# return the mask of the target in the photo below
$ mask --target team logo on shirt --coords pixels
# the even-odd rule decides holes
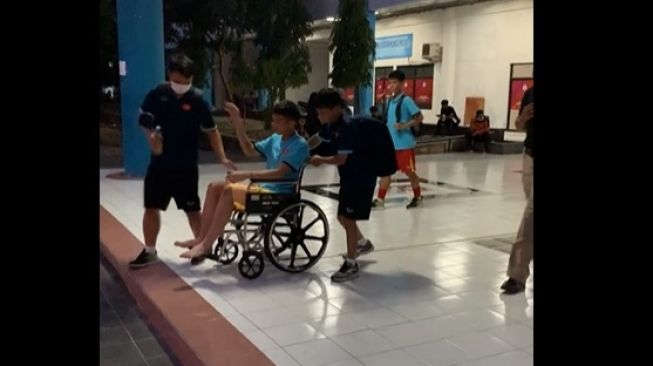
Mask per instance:
[[[185,104],[182,104],[182,110],[187,112],[191,110],[191,105],[187,103],[183,103]]]

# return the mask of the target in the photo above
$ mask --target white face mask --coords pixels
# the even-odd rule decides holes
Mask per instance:
[[[174,92],[179,95],[183,95],[187,93],[191,88],[193,84],[179,84],[171,81],[170,84],[171,87]]]

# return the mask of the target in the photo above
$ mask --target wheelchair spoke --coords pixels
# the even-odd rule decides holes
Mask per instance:
[[[320,220],[320,219],[319,215],[318,217],[311,221],[306,227],[302,229],[305,232],[309,230],[314,224]]]
[[[289,239],[288,239],[284,241],[280,236],[281,233],[276,233],[275,231],[274,235],[279,241],[284,248],[287,247]]]
[[[280,243],[281,245],[278,247],[275,246],[273,241],[273,247],[276,247],[273,252],[273,253],[275,256],[279,256],[279,254],[286,250],[288,246],[287,244],[289,239],[285,241],[280,237],[279,233],[274,233],[273,235],[275,236]]]
[[[314,240],[323,241],[324,239],[324,237],[320,237],[309,235],[304,236],[305,239]]]
[[[290,264],[289,266],[290,268],[294,268],[295,267],[294,264],[296,257],[297,251],[297,247],[296,245],[292,245],[291,248],[290,260]]]
[[[274,250],[274,255],[276,256],[280,256],[278,255],[287,249],[288,248],[284,247],[279,247]]]
[[[308,250],[308,249],[305,244],[306,243],[302,243],[300,244],[302,248],[306,254],[310,262],[311,261],[312,261],[314,257]]]

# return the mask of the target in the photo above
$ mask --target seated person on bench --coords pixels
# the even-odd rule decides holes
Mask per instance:
[[[456,130],[460,124],[461,120],[457,115],[455,109],[450,105],[448,100],[444,99],[441,103],[441,111],[439,115],[436,116],[439,117],[436,129],[436,134],[449,135],[453,135]]]
[[[469,130],[466,134],[466,137],[468,150],[473,150],[475,142],[482,142],[484,145],[484,151],[487,152],[491,141],[490,124],[489,116],[484,115],[484,110],[478,110],[474,119],[471,121]]]
[[[231,171],[227,173],[226,182],[216,181],[209,184],[204,202],[200,233],[196,238],[180,242],[175,242],[176,246],[189,249],[179,256],[192,259],[200,259],[210,253],[214,242],[223,235],[225,226],[229,221],[233,210],[245,211],[246,193],[292,193],[295,189],[295,183],[272,183],[250,184],[238,183],[249,179],[266,180],[285,179],[298,180],[301,169],[309,157],[309,149],[306,140],[297,134],[296,130],[300,116],[300,111],[295,103],[288,101],[282,101],[273,106],[272,123],[272,128],[276,133],[265,139],[254,144],[247,138],[244,122],[237,107],[231,103],[226,104],[225,109],[229,114],[231,122],[237,134],[240,145],[245,155],[249,157],[260,155],[265,157],[267,170],[251,171]]]

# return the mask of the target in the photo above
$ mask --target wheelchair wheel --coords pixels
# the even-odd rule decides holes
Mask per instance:
[[[229,264],[233,262],[237,257],[239,253],[238,243],[237,243],[230,239],[224,240],[223,238],[219,238],[215,246],[213,254],[214,259],[218,261],[223,264]],[[224,245],[224,250],[221,249]],[[222,256],[220,254],[222,250]]]
[[[266,228],[264,246],[265,254],[274,266],[286,272],[301,272],[310,268],[318,261],[325,251],[329,237],[329,225],[325,214],[317,205],[309,201],[303,200],[290,205],[275,214]]]
[[[259,252],[251,250],[247,250],[243,252],[243,255],[238,264],[238,268],[241,275],[246,278],[250,279],[254,279],[261,275],[263,271],[264,267],[264,260],[263,255]]]

